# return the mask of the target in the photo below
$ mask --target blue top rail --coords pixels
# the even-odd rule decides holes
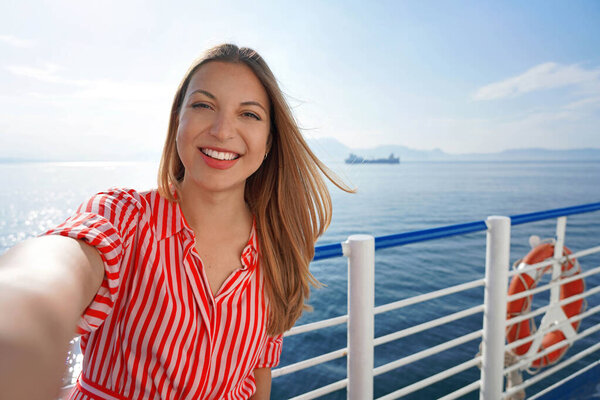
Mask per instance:
[[[484,220],[474,222],[451,225],[435,228],[375,237],[375,250],[442,238],[487,230],[487,226]],[[576,206],[510,216],[511,220],[511,225],[516,225],[571,215],[586,213],[600,210],[600,202]],[[313,261],[343,256],[341,243],[328,244],[316,246]]]

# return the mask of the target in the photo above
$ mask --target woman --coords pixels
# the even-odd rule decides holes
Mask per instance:
[[[274,77],[264,60],[253,50],[228,44],[211,49],[189,69],[178,89],[173,102],[168,133],[160,165],[158,190],[141,193],[132,190],[116,189],[95,195],[65,222],[41,237],[26,241],[7,252],[0,260],[0,392],[8,398],[52,398],[60,378],[66,347],[75,326],[82,336],[83,370],[71,399],[135,398],[156,399],[268,399],[271,381],[270,368],[278,364],[283,332],[291,328],[304,309],[310,284],[318,284],[307,269],[314,253],[314,243],[331,221],[331,201],[320,171],[340,188],[348,191],[313,154],[304,141]]]

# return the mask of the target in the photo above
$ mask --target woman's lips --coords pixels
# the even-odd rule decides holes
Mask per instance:
[[[226,151],[222,151],[214,149],[204,148],[200,148],[200,153],[202,157],[205,162],[209,167],[222,170],[227,169],[233,166],[237,161],[240,157],[240,155],[236,153]]]

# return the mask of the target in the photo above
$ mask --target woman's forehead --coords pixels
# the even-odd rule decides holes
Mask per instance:
[[[214,97],[238,97],[242,98],[249,97],[245,101],[253,100],[262,102],[269,106],[269,97],[262,83],[254,73],[251,68],[242,63],[236,63],[216,61],[211,61],[201,66],[192,76],[187,91],[187,96],[199,90],[211,93]]]

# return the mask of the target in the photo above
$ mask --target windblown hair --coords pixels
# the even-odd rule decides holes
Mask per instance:
[[[223,44],[208,50],[203,57],[195,61],[185,75],[176,92],[172,106],[167,136],[159,168],[158,183],[160,195],[172,201],[177,201],[170,188],[177,190],[184,176],[185,168],[177,152],[175,139],[178,127],[178,118],[191,78],[198,69],[208,62],[215,61],[243,64],[251,69],[265,88],[270,101],[270,151],[258,170],[246,180],[245,199],[256,219],[260,251],[260,265],[265,278],[265,289],[270,312],[267,330],[270,335],[277,335],[291,328],[307,307],[305,303],[310,293],[310,285],[319,287],[319,283],[309,271],[309,265],[314,255],[314,245],[318,237],[322,235],[331,222],[332,206],[329,192],[321,173],[342,190],[352,192],[342,181],[319,160],[307,145],[271,70],[261,56],[252,49],[238,47],[232,44]]]

